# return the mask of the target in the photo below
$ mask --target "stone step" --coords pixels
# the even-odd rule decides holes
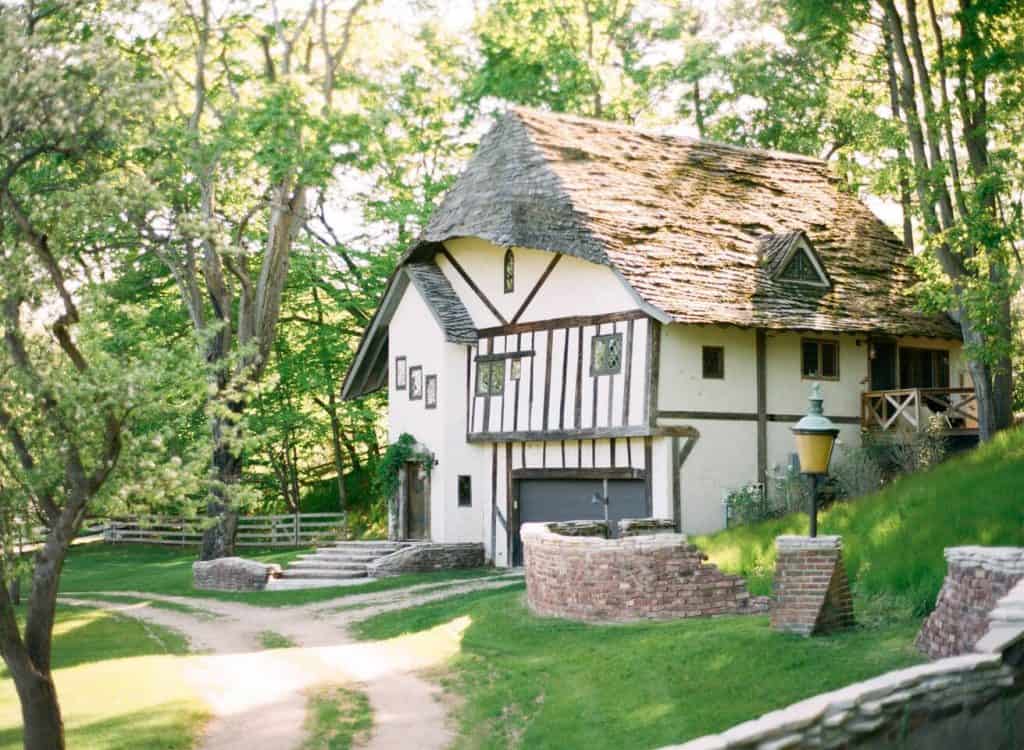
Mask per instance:
[[[339,551],[318,550],[317,552],[304,554],[297,557],[297,560],[317,559],[369,563],[385,555],[360,553],[361,554]]]
[[[340,571],[336,569],[303,569],[297,570],[290,568],[281,572],[280,578],[292,580],[301,579],[337,579],[342,580],[364,578],[368,575],[365,569],[359,571],[355,570],[349,571]]]
[[[287,568],[291,571],[363,571],[367,570],[367,563],[336,563],[330,560],[308,559],[299,559]]]
[[[355,551],[376,551],[383,550],[394,551],[409,546],[409,543],[396,542],[358,541],[338,541],[324,547],[322,549],[343,549]]]
[[[268,583],[265,590],[269,591],[290,590],[364,585],[372,579],[363,576],[362,578],[292,578],[286,579],[280,578],[272,579]]]

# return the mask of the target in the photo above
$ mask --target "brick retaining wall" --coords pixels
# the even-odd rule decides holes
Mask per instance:
[[[842,539],[838,536],[805,537],[801,536],[780,536],[776,538],[777,562],[774,580],[774,600],[771,606],[771,624],[774,629],[805,635],[821,634],[852,626],[854,622],[852,600],[842,555]]]
[[[932,659],[947,657],[971,652],[988,627],[988,616],[998,600],[1006,595],[1024,576],[1024,548],[964,546],[945,549],[945,556],[948,566],[947,575],[937,600],[936,608],[923,625],[916,642],[918,648]]]
[[[682,534],[666,533],[610,539],[599,536],[564,535],[554,531],[564,527],[560,524],[530,523],[522,526],[528,605],[537,614],[591,622],[619,622],[732,614],[762,613],[767,611],[767,598],[750,596],[743,578],[722,573],[713,565],[705,564],[706,556]],[[581,530],[578,525],[571,528],[576,534]]]
[[[939,748],[975,748],[987,750],[1015,750],[1024,736],[1024,580],[1011,590],[986,617],[985,634],[975,645],[971,653],[892,672],[830,693],[821,694],[729,729],[721,734],[707,736],[663,750],[763,750],[767,748],[857,748],[861,750],[935,750]]]

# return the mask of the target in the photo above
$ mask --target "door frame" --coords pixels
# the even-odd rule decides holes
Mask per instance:
[[[405,461],[400,470],[399,517],[399,523],[400,539],[405,540],[410,540],[409,531],[409,520],[410,516],[409,507],[409,483],[408,473],[410,469],[423,470],[425,475],[424,480],[425,526],[426,535],[422,540],[428,542],[431,538],[431,473],[418,461]]]
[[[528,468],[512,469],[510,478],[508,516],[509,520],[507,532],[507,558],[513,566],[523,564],[523,560],[515,561],[516,540],[520,538],[520,485],[523,480],[537,479],[574,480],[647,480],[648,470],[625,467],[605,467],[603,468]],[[650,495],[646,499],[648,516],[652,512]]]

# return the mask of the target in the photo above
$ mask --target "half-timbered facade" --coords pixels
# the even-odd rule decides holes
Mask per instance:
[[[518,527],[526,521],[653,516],[673,519],[684,532],[709,532],[724,524],[722,498],[728,491],[766,481],[768,473],[792,460],[791,425],[804,413],[810,382],[821,382],[827,410],[847,444],[857,444],[862,428],[919,429],[933,413],[947,416],[951,429],[973,429],[971,400],[956,327],[947,317],[920,315],[905,295],[911,276],[903,246],[858,200],[840,191],[824,163],[804,157],[731,148],[569,117],[517,110],[499,120],[435,214],[422,238],[402,257],[344,383],[343,398],[388,387],[390,439],[409,432],[436,461],[431,469],[414,462],[402,472],[393,535],[447,541],[482,541],[498,566],[519,562]]]

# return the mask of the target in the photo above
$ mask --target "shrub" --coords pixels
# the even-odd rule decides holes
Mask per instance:
[[[840,455],[832,460],[831,475],[839,498],[850,499],[869,494],[881,488],[884,482],[883,471],[876,457],[876,452],[871,446],[866,447],[851,447],[843,448]]]

